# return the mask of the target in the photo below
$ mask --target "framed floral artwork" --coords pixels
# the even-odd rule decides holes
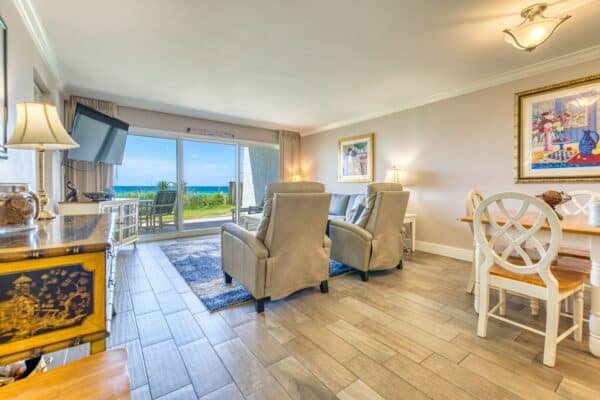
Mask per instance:
[[[598,123],[600,119],[600,74],[515,94],[515,182],[519,183],[585,181],[600,181],[600,136]]]
[[[372,182],[374,175],[374,133],[371,133],[363,135],[338,139],[338,182]]]

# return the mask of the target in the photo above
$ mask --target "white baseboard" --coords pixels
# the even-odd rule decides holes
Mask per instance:
[[[416,250],[448,257],[466,261],[472,261],[473,254],[472,250],[428,242],[420,241],[416,241]]]

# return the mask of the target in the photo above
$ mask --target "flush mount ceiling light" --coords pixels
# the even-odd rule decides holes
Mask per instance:
[[[600,95],[581,95],[576,99],[571,101],[570,103],[574,106],[581,108],[584,108],[590,106],[595,103],[600,99]]]
[[[525,20],[519,25],[511,29],[504,29],[506,41],[518,49],[531,51],[546,41],[562,23],[571,17],[570,15],[559,17],[545,17],[543,14],[547,7],[547,3],[537,3],[522,10],[521,15]]]

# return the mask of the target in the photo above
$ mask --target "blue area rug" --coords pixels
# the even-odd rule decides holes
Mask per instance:
[[[200,299],[209,311],[215,311],[233,305],[249,301],[254,298],[240,285],[234,279],[232,286],[224,283],[220,260],[220,237],[211,236],[205,238],[182,241],[160,246],[163,251],[193,291]],[[338,262],[330,260],[330,278],[350,272],[352,268]]]

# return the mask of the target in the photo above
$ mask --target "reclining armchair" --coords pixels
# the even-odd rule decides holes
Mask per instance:
[[[402,185],[391,183],[375,183],[368,186],[365,208],[355,224],[333,219],[329,221],[329,236],[331,240],[331,258],[337,261],[359,270],[363,281],[368,281],[369,271],[396,268],[401,269],[404,246],[403,235],[404,219],[410,192],[403,191]]]
[[[324,294],[328,291],[330,248],[330,242],[325,233],[327,224],[330,193],[324,193],[324,187],[321,183],[307,182],[296,182],[292,183],[274,183],[269,185],[266,190],[263,216],[256,233],[248,231],[233,223],[227,223],[222,226],[221,243],[222,268],[226,283],[231,283],[233,277],[256,298],[256,312],[264,312],[264,301],[268,298],[275,300],[283,298],[294,292],[307,287],[319,286]]]

